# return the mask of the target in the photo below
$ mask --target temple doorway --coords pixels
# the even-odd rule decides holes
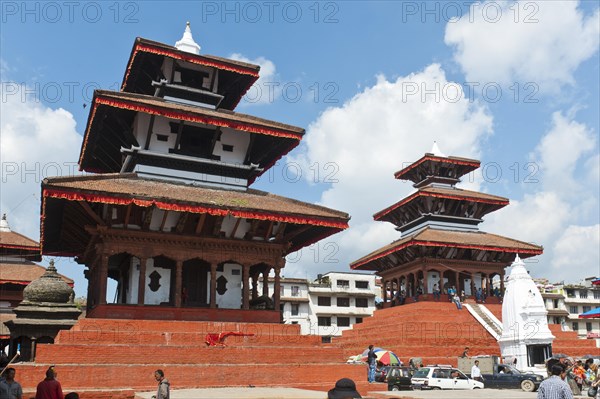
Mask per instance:
[[[210,265],[208,262],[198,259],[192,259],[187,261],[183,262],[182,279],[182,305],[190,307],[205,307],[209,305],[208,290],[207,291],[208,281],[208,273],[210,269]]]

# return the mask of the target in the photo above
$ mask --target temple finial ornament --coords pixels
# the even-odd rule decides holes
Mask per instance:
[[[446,157],[446,156],[439,148],[436,141],[434,141],[431,152],[433,154],[436,156],[442,157]]]
[[[192,35],[190,22],[188,21],[183,35],[181,39],[175,43],[175,47],[180,50],[183,51],[195,54],[199,54],[201,48],[194,40]]]
[[[9,232],[11,231],[7,220],[5,212],[2,216],[2,218],[0,221],[0,231],[3,232]]]

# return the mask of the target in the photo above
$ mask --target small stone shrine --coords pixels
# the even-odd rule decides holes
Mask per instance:
[[[52,260],[43,275],[29,284],[23,291],[23,300],[14,310],[16,318],[5,323],[10,331],[11,340],[17,340],[21,346],[21,360],[26,361],[35,359],[36,344],[44,344],[53,343],[56,336],[60,330],[68,330],[75,324],[81,312],[74,304],[74,291],[58,274]]]

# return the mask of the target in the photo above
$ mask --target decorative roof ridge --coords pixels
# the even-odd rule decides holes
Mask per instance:
[[[424,186],[426,187],[419,188],[418,191],[434,190],[447,191],[456,191],[464,193],[482,195],[488,197],[492,197],[499,200],[509,201],[509,199],[505,197],[500,196],[479,191],[469,190],[464,189],[456,187],[440,187]]]
[[[98,96],[110,97],[132,101],[138,100],[151,101],[157,102],[166,106],[178,108],[182,111],[187,112],[206,114],[217,116],[221,115],[245,117],[255,121],[257,123],[265,123],[277,125],[278,128],[294,132],[296,134],[304,135],[305,129],[300,127],[279,122],[251,115],[223,109],[212,109],[179,103],[170,102],[162,98],[143,94],[127,92],[107,90],[103,90],[99,89],[94,91],[94,102]],[[251,120],[247,123],[253,123]]]
[[[173,51],[197,58],[205,58],[212,59],[237,65],[252,69],[254,69],[258,72],[260,70],[260,66],[255,64],[240,61],[218,56],[206,54],[196,54],[190,53],[180,50],[175,46],[153,40],[140,37],[136,37],[134,47],[139,43],[144,44],[160,47]]]
[[[43,185],[49,185],[55,183],[62,183],[80,181],[84,181],[103,180],[119,178],[132,178],[139,179],[138,175],[134,171],[129,173],[103,173],[99,174],[79,175],[64,176],[50,177],[44,178]]]

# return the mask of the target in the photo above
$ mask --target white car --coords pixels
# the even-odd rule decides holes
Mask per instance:
[[[443,389],[460,390],[483,389],[485,384],[469,378],[459,370],[450,366],[428,366],[421,368],[414,373],[411,382],[414,389]]]

